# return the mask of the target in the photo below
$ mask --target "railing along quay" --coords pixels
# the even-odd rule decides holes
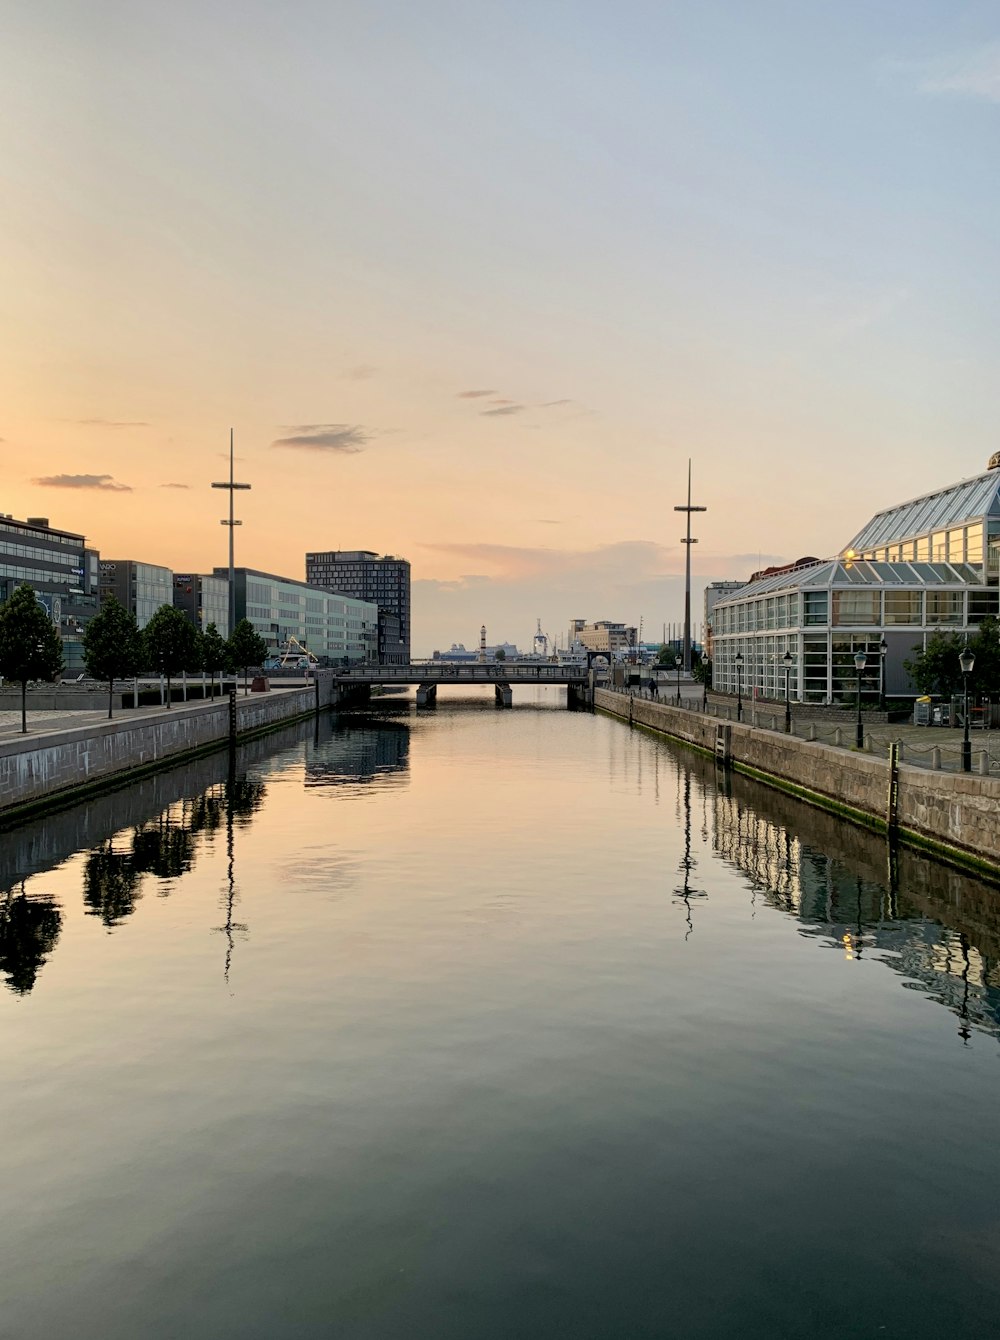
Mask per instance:
[[[931,770],[961,772],[962,740],[949,738],[938,744],[924,742],[928,735],[942,728],[886,725],[864,729],[864,753],[888,755],[889,745],[898,745],[898,761]],[[762,709],[744,705],[741,718],[732,704],[706,703],[700,698],[686,698],[667,693],[651,693],[648,688],[627,688],[605,684],[601,688],[625,697],[629,696],[733,722],[740,720],[745,725],[785,735],[784,710]],[[846,719],[842,726],[828,720],[814,721],[793,717],[789,734],[808,742],[818,742],[856,752],[854,719]],[[977,730],[972,737],[972,771],[985,777],[1000,772],[1000,743],[995,732]]]

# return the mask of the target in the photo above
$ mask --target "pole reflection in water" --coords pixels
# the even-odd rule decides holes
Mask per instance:
[[[679,779],[681,783],[681,825],[683,833],[683,853],[677,867],[682,875],[682,884],[674,890],[675,899],[684,904],[687,927],[684,938],[686,942],[693,932],[694,926],[691,900],[707,897],[707,892],[692,887],[691,877],[698,864],[697,860],[692,853],[692,816],[691,793],[692,781],[690,771],[684,770]]]

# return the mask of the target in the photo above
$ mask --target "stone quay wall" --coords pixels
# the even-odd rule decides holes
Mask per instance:
[[[712,716],[597,688],[593,704],[602,711],[685,742],[719,757],[719,731],[724,732],[721,748],[731,766],[789,790],[808,800],[878,830],[888,829],[890,772],[888,760],[735,722],[722,722]],[[995,876],[1000,874],[1000,780],[972,774],[936,772],[902,764],[898,768],[896,825],[899,837]]]
[[[17,736],[0,741],[0,821],[12,821],[57,797],[77,799],[80,790],[126,775],[146,772],[164,763],[217,748],[229,739],[229,700],[219,702],[121,714],[110,721],[54,731],[38,736]],[[250,737],[316,711],[317,689],[313,686],[237,697],[236,739]],[[321,684],[322,699],[329,701],[329,683]]]

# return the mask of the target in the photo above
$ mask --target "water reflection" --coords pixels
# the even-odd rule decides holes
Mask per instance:
[[[752,912],[757,898],[799,922],[800,932],[839,952],[849,964],[873,958],[902,975],[904,988],[921,992],[959,1017],[958,1037],[967,1044],[972,1029],[1000,1038],[1000,891],[985,882],[933,862],[906,848],[890,849],[884,838],[857,828],[735,774],[724,791],[714,786],[714,776],[699,763],[686,765],[696,773],[713,806],[712,845],[719,856],[742,873],[750,890]]]
[[[19,891],[12,890],[0,895],[0,971],[5,974],[9,988],[18,995],[26,995],[34,986],[38,973],[58,940],[62,925],[62,915],[54,899],[42,896],[27,896],[23,886]]]
[[[685,905],[687,928],[684,939],[689,939],[694,929],[691,899],[707,897],[706,891],[692,887],[691,877],[698,864],[697,860],[692,853],[692,808],[691,801],[692,779],[690,771],[684,769],[679,772],[680,790],[680,801],[677,815],[682,828],[684,839],[683,854],[677,866],[683,877],[681,885],[674,889],[675,900],[681,901]]]
[[[408,722],[381,716],[375,718],[358,715],[324,719],[318,723],[315,747],[306,760],[305,784],[306,788],[382,783],[403,784],[409,768],[410,728]]]

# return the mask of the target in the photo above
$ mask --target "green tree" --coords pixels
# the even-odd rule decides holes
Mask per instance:
[[[46,611],[38,601],[32,588],[25,584],[18,587],[0,607],[0,676],[19,682],[21,686],[22,733],[26,733],[26,695],[28,682],[32,680],[54,681],[63,669],[61,640]]]
[[[244,618],[236,626],[229,640],[229,650],[232,664],[238,670],[243,670],[245,695],[247,692],[248,667],[261,665],[267,654],[267,645],[264,639],[256,632],[248,619]]]
[[[696,662],[693,658],[692,675],[694,681],[707,687],[712,687],[712,661],[708,658],[703,658],[699,656]]]
[[[977,632],[969,641],[969,647],[976,657],[970,680],[970,692],[974,692],[977,697],[985,695],[995,700],[1000,694],[1000,624],[994,617],[987,617],[980,625]]]
[[[657,656],[656,665],[670,669],[674,668],[677,662],[678,658],[674,650],[665,644],[660,647]]]
[[[506,659],[506,651],[502,648],[498,648],[495,652],[495,661],[500,662],[504,662]]]
[[[194,626],[183,612],[171,605],[163,605],[153,615],[143,631],[143,640],[146,662],[150,669],[165,675],[167,683],[167,707],[171,707],[171,678],[179,672],[194,668],[197,660],[197,636]]]
[[[939,630],[930,634],[924,647],[914,646],[915,657],[904,661],[904,667],[921,694],[936,694],[947,698],[960,690],[962,678],[959,656],[965,645],[964,639],[954,632],[943,632]]]
[[[142,668],[143,654],[142,640],[134,614],[128,610],[113,596],[107,596],[102,604],[100,612],[92,618],[86,628],[83,641],[84,657],[87,672],[95,679],[108,681],[109,703],[108,718],[112,719],[114,684],[116,680],[134,676]]]
[[[230,662],[230,651],[228,643],[222,637],[217,628],[216,624],[212,621],[206,628],[201,640],[202,668],[211,675],[212,691],[214,696],[215,680],[216,674],[229,668]]]

